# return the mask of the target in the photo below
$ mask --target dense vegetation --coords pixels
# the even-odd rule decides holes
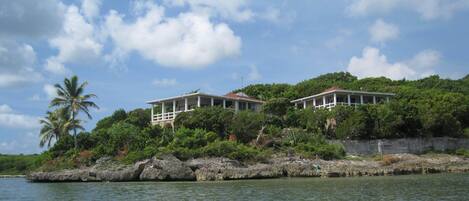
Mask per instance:
[[[246,111],[236,113],[217,107],[199,108],[192,112],[179,114],[175,121],[175,127],[150,126],[150,109],[138,109],[127,112],[121,109],[97,122],[96,127],[89,132],[80,132],[75,135],[69,132],[79,130],[81,121],[76,115],[81,111],[89,116],[87,106],[95,107],[85,99],[85,105],[75,107],[82,110],[71,111],[72,106],[59,107],[56,111],[50,112],[43,123],[42,146],[51,141],[56,141],[49,150],[38,156],[38,161],[42,161],[42,169],[48,170],[82,166],[91,164],[101,157],[110,156],[118,160],[129,163],[154,156],[171,153],[182,159],[209,156],[221,156],[248,162],[266,159],[270,155],[299,155],[304,157],[330,159],[342,158],[345,154],[343,148],[339,145],[327,143],[327,139],[366,139],[439,136],[469,137],[469,76],[459,80],[440,79],[437,75],[414,81],[401,80],[395,81],[385,78],[374,78],[358,79],[348,73],[329,73],[294,85],[284,84],[264,84],[252,85],[237,90],[266,101],[262,112],[258,113]],[[390,92],[398,94],[389,103],[351,107],[336,107],[331,110],[295,110],[290,101],[297,98],[321,92],[329,87],[339,87],[345,89]],[[78,92],[84,92],[82,87]],[[58,104],[52,104],[53,109]],[[79,100],[76,104],[84,102]],[[84,97],[80,95],[74,98]]]
[[[42,161],[38,160],[38,155],[4,155],[0,154],[0,175],[22,175],[40,166]]]
[[[235,91],[242,91],[247,94],[268,101],[264,107],[265,111],[283,119],[283,127],[297,127],[306,129],[312,132],[318,132],[332,139],[364,139],[441,136],[462,137],[469,137],[469,75],[459,80],[442,79],[435,75],[419,80],[412,81],[402,80],[394,81],[384,77],[359,79],[348,73],[339,72],[327,74],[311,79],[303,81],[295,85],[281,84],[265,84],[251,85]],[[375,105],[368,105],[352,108],[338,107],[330,111],[293,110],[289,100],[307,96],[313,94],[319,93],[330,87],[338,87],[343,89],[388,92],[398,94],[390,103]],[[326,122],[331,119],[335,119],[335,122]]]

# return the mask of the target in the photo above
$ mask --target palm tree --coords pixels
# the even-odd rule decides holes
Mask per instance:
[[[91,98],[95,98],[97,96],[93,94],[84,94],[84,89],[88,84],[86,81],[81,84],[78,84],[78,76],[72,76],[71,79],[64,78],[64,85],[56,84],[54,85],[57,90],[57,97],[52,100],[49,107],[60,107],[64,109],[69,112],[70,116],[71,123],[76,125],[72,125],[74,140],[74,144],[76,149],[78,147],[76,138],[77,132],[77,125],[75,124],[80,122],[75,121],[79,112],[84,112],[89,119],[92,118],[89,111],[89,107],[100,109],[94,102],[90,101]]]
[[[84,129],[79,122],[71,122],[68,112],[63,109],[59,109],[52,112],[47,112],[47,116],[43,119],[40,120],[40,122],[43,126],[40,132],[40,147],[44,147],[47,142],[47,147],[50,147],[52,140],[58,141],[62,137],[69,134],[69,131],[74,128],[83,130]],[[78,119],[74,121],[79,121]]]

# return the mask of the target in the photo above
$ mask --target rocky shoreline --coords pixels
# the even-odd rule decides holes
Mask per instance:
[[[238,161],[225,158],[200,158],[182,161],[171,155],[164,156],[157,158],[155,157],[128,165],[121,164],[109,158],[99,159],[94,166],[78,169],[49,172],[34,172],[26,176],[29,181],[36,182],[94,182],[109,181],[113,182],[132,181],[204,181],[250,179],[289,177],[340,177],[363,176],[378,176],[412,174],[420,174],[450,172],[469,172],[469,159],[451,155],[441,154],[426,156],[420,156],[409,154],[386,155],[381,161],[359,159],[347,160],[339,160],[327,161],[318,159],[314,160],[295,157],[276,157],[269,160],[264,163],[244,164]]]

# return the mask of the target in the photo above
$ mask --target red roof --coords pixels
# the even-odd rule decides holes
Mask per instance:
[[[323,91],[323,93],[326,92],[337,90],[342,90],[342,89],[336,86],[334,86],[329,88],[328,88]]]
[[[262,102],[262,101],[249,96],[242,92],[234,93],[235,92],[231,92],[229,93],[223,96],[225,96],[226,97],[245,100],[251,101]]]

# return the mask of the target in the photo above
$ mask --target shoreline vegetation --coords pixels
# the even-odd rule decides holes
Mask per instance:
[[[340,72],[326,74],[294,84],[257,84],[234,90],[265,101],[261,112],[242,111],[236,112],[218,107],[203,107],[177,116],[173,127],[169,125],[164,126],[150,125],[150,109],[137,109],[130,111],[119,109],[109,116],[98,121],[95,128],[90,131],[84,131],[82,126],[83,118],[91,118],[90,108],[98,106],[90,100],[95,94],[84,94],[88,82],[80,84],[77,77],[66,79],[62,85],[56,84],[58,95],[51,103],[50,111],[42,121],[41,144],[50,148],[37,156],[29,178],[34,181],[38,178],[82,178],[86,180],[115,180],[112,178],[137,178],[148,168],[150,178],[160,178],[156,172],[162,172],[157,168],[169,164],[185,164],[189,161],[199,161],[202,166],[180,165],[189,168],[177,173],[190,175],[209,167],[208,172],[245,172],[228,179],[249,178],[253,175],[273,174],[277,176],[296,175],[291,170],[311,172],[306,174],[317,175],[310,167],[321,166],[321,171],[336,172],[340,175],[353,175],[357,172],[368,171],[364,175],[400,174],[410,168],[410,172],[431,172],[466,171],[468,150],[461,149],[453,152],[459,156],[446,156],[442,163],[433,163],[433,159],[412,155],[418,158],[401,160],[391,165],[409,164],[405,161],[418,161],[429,166],[412,165],[394,168],[394,166],[379,166],[379,162],[372,160],[355,161],[347,155],[342,144],[329,143],[330,140],[357,140],[444,137],[461,138],[469,138],[469,75],[459,80],[442,79],[437,76],[432,76],[418,80],[391,80],[383,77],[359,79],[349,73]],[[390,102],[353,107],[339,106],[330,109],[296,109],[290,101],[297,98],[319,93],[331,87],[355,90],[387,92],[397,94]],[[337,164],[345,171],[339,171],[323,167],[336,167]],[[451,168],[453,160],[463,167]],[[228,164],[210,161],[219,159],[223,161],[230,160]],[[103,160],[117,165],[106,166]],[[119,171],[130,170],[122,175]],[[172,156],[167,160],[161,157]],[[264,172],[262,168],[271,168]],[[353,169],[353,173],[349,173],[348,169]]]

